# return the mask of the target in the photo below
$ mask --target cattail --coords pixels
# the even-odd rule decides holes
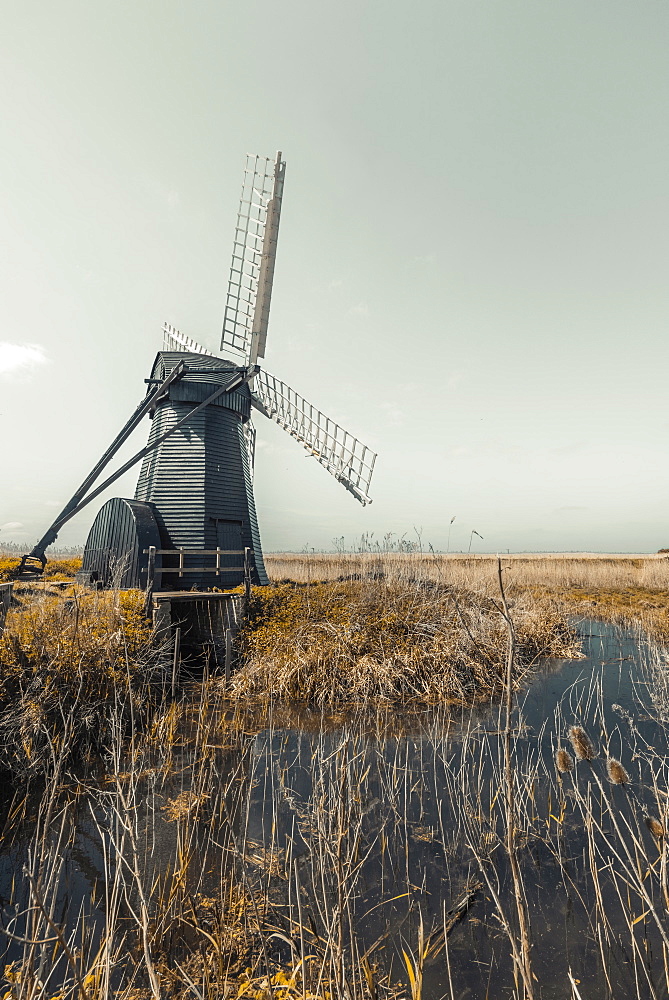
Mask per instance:
[[[590,761],[596,757],[596,751],[590,739],[584,729],[578,726],[573,726],[569,731],[568,736],[574,750],[575,755],[578,760],[585,760]]]
[[[620,762],[612,757],[607,760],[607,770],[609,779],[611,783],[620,785],[628,783],[629,777],[626,771]]]
[[[653,836],[657,839],[659,839],[665,836],[665,831],[664,826],[654,817],[646,814],[645,821],[647,827]]]
[[[557,770],[561,773],[569,772],[573,770],[574,762],[570,753],[565,748],[559,748],[556,753],[555,758]]]

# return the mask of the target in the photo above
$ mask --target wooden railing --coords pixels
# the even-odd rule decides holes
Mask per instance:
[[[210,550],[188,549],[182,548],[162,550],[152,547],[144,550],[144,554],[149,554],[149,562],[153,553],[155,563],[155,555],[179,557],[179,565],[175,567],[163,567],[155,570],[156,574],[178,573],[181,578],[186,573],[198,572],[231,573],[239,572],[242,568],[246,569],[246,560],[253,555],[253,550],[249,548],[238,550],[223,550],[219,548]],[[185,566],[184,557],[189,555],[216,555],[216,566]],[[220,561],[221,556],[233,556],[231,555],[244,556],[244,566],[229,567],[221,566]]]
[[[162,580],[162,575],[177,573],[179,577],[192,573],[214,573],[218,575],[243,571],[245,598],[247,605],[251,592],[251,559],[254,553],[250,547],[238,550],[223,550],[219,548],[210,550],[188,549],[182,548],[162,550],[152,546],[142,552],[148,556],[146,598],[145,605],[146,613],[149,614],[157,575]],[[216,555],[216,566],[197,566],[193,567],[185,564],[185,557],[191,555]],[[180,565],[172,567],[156,567],[156,555],[178,557]],[[231,567],[221,566],[220,561],[222,556],[236,556],[244,556],[243,566]]]

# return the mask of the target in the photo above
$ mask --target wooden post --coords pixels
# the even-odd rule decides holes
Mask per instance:
[[[171,686],[172,699],[175,697],[176,689],[176,680],[178,675],[180,660],[181,627],[177,627],[175,631]]]
[[[11,604],[12,599],[13,583],[4,583],[0,585],[0,636],[4,629],[4,627],[6,616]]]
[[[146,590],[145,605],[144,610],[146,617],[152,617],[152,602],[155,579],[155,572],[156,550],[156,546],[150,546],[148,550],[147,581]]]
[[[232,658],[232,630],[228,627],[225,631],[225,680],[226,686],[229,684],[230,678]]]
[[[203,650],[204,654],[203,683],[203,685],[206,689],[206,686],[209,680],[210,672],[210,667],[211,649],[212,647],[208,644],[206,644]]]
[[[251,591],[251,578],[250,555],[251,551],[249,547],[245,547],[244,552],[244,571],[245,605],[245,612],[248,613],[248,606],[250,601]]]

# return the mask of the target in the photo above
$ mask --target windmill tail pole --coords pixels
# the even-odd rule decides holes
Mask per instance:
[[[157,402],[167,388],[185,373],[185,365],[181,361],[163,382],[149,391],[144,399],[139,403],[134,412],[95,466],[45,533],[28,554],[23,555],[17,575],[21,576],[24,572],[43,572],[47,559],[45,554],[46,548],[56,540],[61,526],[69,520],[77,510],[82,500],[92,485],[140,422],[143,417]],[[41,565],[38,571],[37,562]]]

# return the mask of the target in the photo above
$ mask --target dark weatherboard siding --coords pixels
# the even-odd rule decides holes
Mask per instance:
[[[155,512],[150,504],[119,498],[115,498],[108,501],[99,511],[89,533],[83,557],[80,578],[85,583],[98,583],[106,588],[145,588],[147,581],[147,558],[146,551],[151,546],[162,548]],[[156,567],[160,568],[159,556]]]
[[[248,454],[242,425],[250,418],[251,399],[248,387],[244,385],[231,393],[223,395],[199,413],[144,458],[136,491],[136,500],[152,503],[157,511],[165,548],[216,549],[224,538],[236,541],[234,547],[250,547],[255,553],[254,581],[262,585],[268,582],[262,557]],[[185,416],[198,403],[203,401],[232,376],[236,366],[222,359],[182,352],[161,352],[154,363],[152,378],[162,380],[180,361],[186,364],[189,372],[169,389],[169,397],[159,404],[153,418],[149,444]],[[222,558],[221,564],[239,568],[237,573],[206,573],[164,574],[162,589],[188,589],[194,585],[201,588],[237,586],[242,580],[243,556]],[[187,556],[186,566],[215,566],[215,556]],[[163,561],[164,568],[174,564],[168,556]]]

